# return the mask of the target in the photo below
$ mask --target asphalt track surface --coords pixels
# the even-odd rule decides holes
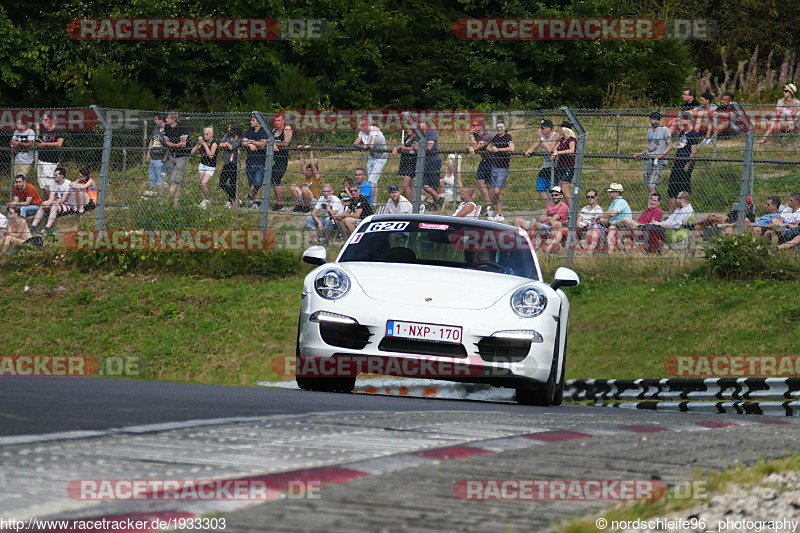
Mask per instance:
[[[287,389],[230,387],[89,378],[34,378],[4,378],[0,383],[0,519],[213,516],[226,519],[225,531],[543,531],[570,517],[601,511],[615,502],[585,501],[464,501],[455,496],[454,486],[467,479],[660,479],[670,485],[690,478],[695,467],[717,468],[800,452],[797,419],[757,416],[710,415],[635,411],[579,406],[536,408],[507,403],[316,393]],[[280,484],[281,496],[273,501],[87,501],[68,496],[69,483],[83,479],[254,479],[268,479]],[[288,498],[286,482],[321,481],[314,497]]]

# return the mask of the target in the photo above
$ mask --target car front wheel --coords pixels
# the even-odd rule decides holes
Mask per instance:
[[[517,402],[522,405],[530,405],[546,407],[552,405],[557,405],[561,403],[555,404],[556,392],[560,380],[557,371],[559,353],[560,335],[560,324],[556,331],[556,338],[554,348],[553,358],[549,375],[547,381],[536,388],[531,389],[527,388],[516,388],[516,395]],[[563,379],[563,371],[560,378]]]

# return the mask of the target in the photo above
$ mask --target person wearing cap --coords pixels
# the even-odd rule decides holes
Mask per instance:
[[[800,111],[800,105],[795,97],[797,87],[792,82],[783,87],[783,97],[776,103],[776,116],[769,124],[767,130],[762,138],[757,143],[762,144],[767,143],[767,139],[772,133],[776,129],[781,132],[794,130],[796,128],[795,119],[796,114]]]
[[[622,197],[624,189],[621,183],[611,183],[607,191],[609,196],[612,201],[607,211],[592,218],[592,227],[587,233],[586,241],[587,247],[587,251],[590,255],[595,252],[600,240],[601,235],[605,235],[612,224],[616,224],[626,218],[632,218],[632,211],[626,200]]]
[[[684,111],[681,115],[681,131],[669,180],[667,193],[669,214],[675,211],[676,199],[680,191],[691,192],[691,178],[700,141],[700,133],[695,130],[693,117],[690,112]]]
[[[660,183],[662,170],[665,166],[665,162],[662,158],[672,149],[672,143],[671,134],[668,128],[664,126],[659,126],[662,115],[658,112],[652,112],[649,117],[651,126],[648,130],[648,146],[644,151],[634,154],[635,159],[644,156],[646,157],[644,165],[644,182],[650,193],[656,192],[657,187]]]
[[[166,183],[162,175],[166,176],[166,165],[169,155],[168,151],[165,144],[165,137],[166,115],[161,112],[156,112],[154,116],[154,125],[151,133],[145,158],[148,165],[149,182],[150,188],[143,193],[147,196],[153,196],[157,195],[157,187],[165,187]]]
[[[401,194],[400,188],[396,185],[392,185],[388,188],[389,196],[384,213],[391,214],[410,214],[412,211],[412,204],[406,197]]]
[[[585,230],[591,227],[592,223],[592,217],[601,214],[605,211],[598,202],[599,195],[597,189],[591,188],[586,191],[587,204],[582,208],[578,215],[577,227],[579,235],[585,233]],[[552,231],[545,251],[550,252],[556,252],[564,238],[568,235],[570,231],[568,227],[564,227]]]
[[[56,129],[54,122],[54,117],[52,113],[48,113],[44,116],[43,125],[36,146],[38,150],[38,158],[39,160],[37,172],[38,183],[45,196],[48,196],[54,181],[54,176],[56,168],[60,162],[61,149],[65,140],[65,133]]]
[[[547,205],[548,197],[548,192],[551,188],[551,180],[554,176],[554,161],[552,157],[552,153],[558,145],[558,136],[553,130],[553,122],[548,119],[543,119],[540,123],[540,128],[537,132],[537,141],[532,144],[525,152],[525,157],[531,157],[534,151],[541,147],[544,153],[543,168],[538,172],[536,189],[544,205]]]
[[[563,201],[563,194],[560,186],[554,186],[551,190],[551,194],[552,201],[547,207],[545,211],[538,219],[529,221],[521,217],[515,218],[515,226],[519,228],[527,230],[532,238],[534,238],[534,232],[544,231],[545,232],[554,231],[560,229],[567,220],[569,215],[569,208]]]
[[[570,188],[574,177],[575,157],[577,142],[574,131],[574,125],[568,121],[562,121],[559,126],[561,135],[557,145],[553,152],[553,157],[557,165],[556,171],[556,175],[563,193],[565,202],[568,207],[571,206],[571,201]]]

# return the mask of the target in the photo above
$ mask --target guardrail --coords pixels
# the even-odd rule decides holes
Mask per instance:
[[[586,380],[569,380],[566,384],[565,397],[574,401],[594,401],[596,405],[610,407],[690,412],[800,416],[800,377],[786,378],[737,378],[684,379]],[[609,404],[608,400],[620,400]]]

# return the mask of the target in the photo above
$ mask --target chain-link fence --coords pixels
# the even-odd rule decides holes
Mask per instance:
[[[317,240],[339,245],[359,220],[371,212],[422,212],[486,217],[529,229],[543,249],[572,258],[576,254],[625,252],[654,257],[697,253],[706,237],[721,232],[742,233],[770,209],[766,199],[777,196],[784,209],[791,193],[800,190],[797,128],[792,113],[784,113],[781,108],[728,105],[717,108],[596,110],[576,109],[500,112],[321,112],[315,111],[239,114],[181,114],[96,108],[41,110],[0,110],[5,141],[0,150],[0,165],[7,169],[9,200],[25,203],[27,194],[14,193],[14,177],[22,173],[47,204],[51,192],[71,191],[68,210],[27,208],[24,214],[39,229],[182,229],[269,228],[277,233],[279,246],[299,248]],[[63,170],[71,189],[52,181],[57,168]],[[748,196],[755,208],[749,215]],[[664,220],[672,227],[657,226]]]

